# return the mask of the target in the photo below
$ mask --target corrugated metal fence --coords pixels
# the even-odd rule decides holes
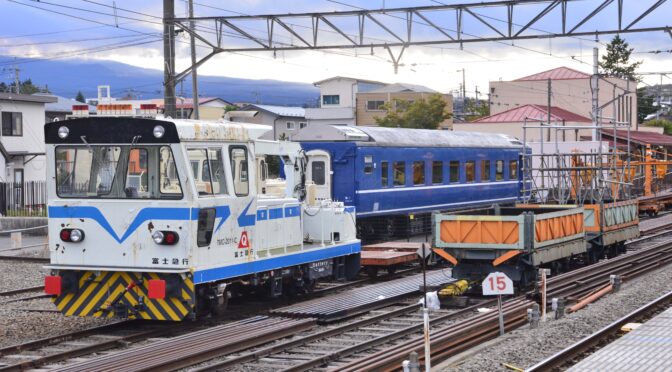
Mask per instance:
[[[0,215],[5,216],[46,216],[46,206],[47,202],[46,189],[46,183],[43,181],[32,181],[21,183],[0,183]]]

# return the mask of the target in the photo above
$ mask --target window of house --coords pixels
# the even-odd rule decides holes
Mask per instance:
[[[413,184],[416,185],[421,185],[425,184],[425,175],[424,168],[425,162],[423,161],[417,161],[413,162]]]
[[[471,160],[473,161],[467,161],[465,164],[465,174],[466,182],[474,182],[475,180],[475,161]]]
[[[299,126],[301,130],[302,129],[306,127],[307,127],[307,123],[305,122],[299,122]]]
[[[249,192],[248,168],[247,153],[246,147],[242,146],[231,146],[229,147],[233,183],[234,187],[234,191],[237,196],[247,196]]]
[[[484,182],[489,182],[490,180],[490,160],[482,160],[481,163],[481,181]]]
[[[2,124],[2,136],[22,136],[23,133],[22,128],[22,113],[18,112],[2,112],[1,118]]]
[[[510,171],[509,178],[511,180],[516,180],[518,179],[517,172],[518,165],[516,160],[511,160],[509,163],[509,173]]]
[[[289,122],[286,122],[286,128],[289,130],[294,130],[295,128],[295,122],[291,121],[287,121]]]
[[[495,171],[496,181],[500,181],[504,179],[504,161],[502,160],[497,160],[495,164]]]
[[[459,168],[460,164],[459,161],[450,161],[449,165],[450,171],[450,182],[453,183],[458,183],[460,179]]]
[[[340,103],[340,96],[338,95],[323,95],[323,99],[322,101],[323,105],[339,105]]]
[[[364,158],[364,173],[367,174],[372,174],[373,172],[373,156],[371,155],[365,155]]]
[[[432,183],[435,184],[439,184],[443,183],[443,162],[441,161],[433,161],[432,164]]]
[[[381,164],[381,183],[383,188],[388,187],[388,173],[389,169],[388,168],[389,166],[387,161],[382,161]]]
[[[404,186],[405,184],[405,162],[403,161],[398,161],[393,163],[393,182],[394,186]]]
[[[383,105],[384,107],[385,101],[381,100],[370,100],[372,101],[367,101],[367,110],[370,111],[380,111],[384,110]]]

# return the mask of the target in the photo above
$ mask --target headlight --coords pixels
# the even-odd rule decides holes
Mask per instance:
[[[159,231],[155,231],[152,235],[152,238],[156,244],[162,244],[164,239],[164,235],[163,232]]]
[[[73,229],[70,234],[70,240],[73,242],[79,242],[83,239],[83,235],[82,231],[77,229]]]
[[[61,230],[59,235],[60,235],[61,240],[65,242],[71,242],[76,243],[80,242],[84,239],[85,235],[83,230],[79,229],[64,229],[62,230]]]
[[[69,135],[69,129],[65,126],[60,126],[58,130],[58,134],[59,138],[64,139]]]
[[[155,138],[161,138],[163,137],[165,133],[165,129],[163,126],[159,125],[156,125],[153,130],[153,134]]]

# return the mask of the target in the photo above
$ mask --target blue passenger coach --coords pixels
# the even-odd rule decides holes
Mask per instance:
[[[360,237],[368,240],[428,232],[431,227],[431,212],[436,211],[471,208],[485,205],[514,203],[520,195],[521,179],[520,164],[523,145],[517,139],[499,134],[377,127],[324,126],[301,131],[293,139],[300,142],[311,158],[307,166],[307,181],[315,184],[315,198],[336,200],[355,207]]]

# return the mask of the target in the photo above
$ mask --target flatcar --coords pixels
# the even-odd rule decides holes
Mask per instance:
[[[230,296],[251,290],[271,297],[298,290],[309,290],[315,280],[325,277],[348,278],[355,276],[359,270],[360,241],[356,238],[355,209],[342,203],[304,198],[313,189],[304,190],[306,160],[311,161],[297,143],[259,140],[260,135],[271,129],[266,126],[225,122],[213,123],[180,120],[128,117],[90,117],[47,123],[44,128],[48,165],[48,219],[50,260],[44,288],[60,311],[68,316],[119,317],[141,319],[177,321],[223,311]],[[270,179],[266,161],[273,158],[283,166],[283,178]]]
[[[522,176],[520,172],[523,146],[517,139],[498,134],[376,127],[325,126],[305,129],[291,139],[300,143],[310,156],[306,178],[316,186],[317,198],[341,201],[356,208],[359,237],[365,240],[377,240],[431,232],[431,212],[487,206],[495,204],[505,205],[515,203],[521,195]]]

